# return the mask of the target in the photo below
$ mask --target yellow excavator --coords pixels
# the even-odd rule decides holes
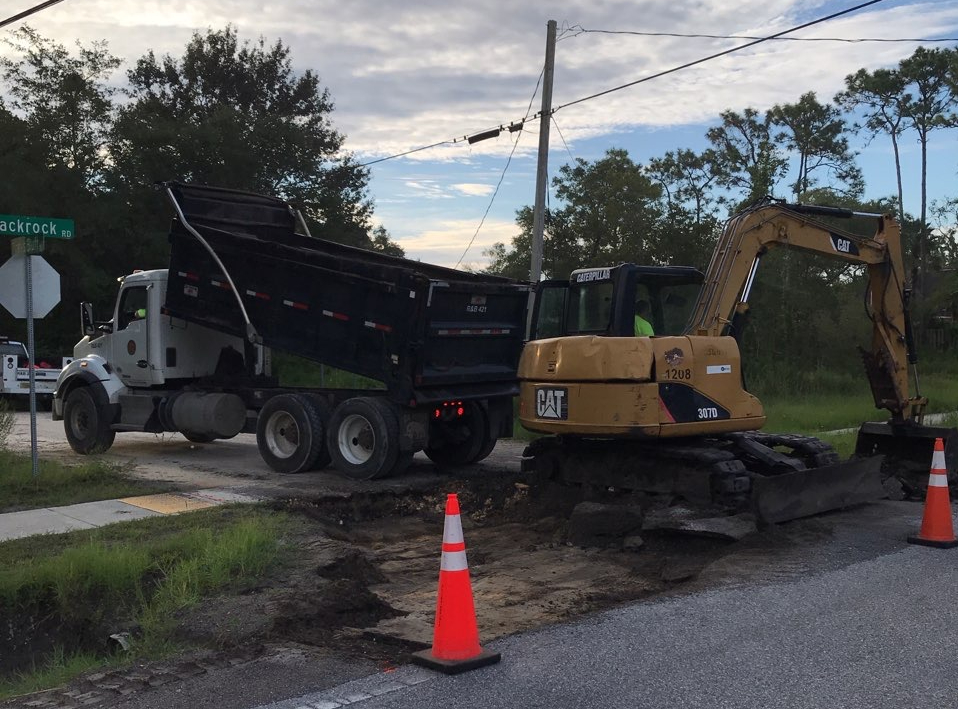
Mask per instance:
[[[524,468],[576,483],[680,496],[692,502],[734,509],[751,508],[763,522],[780,522],[887,496],[889,466],[882,460],[918,460],[926,475],[935,437],[955,441],[956,430],[921,425],[927,398],[909,393],[909,364],[915,364],[899,226],[892,215],[869,214],[831,207],[788,204],[765,200],[731,217],[722,232],[706,274],[690,267],[651,267],[632,264],[575,270],[568,281],[544,281],[538,288],[530,338],[520,359],[520,423],[530,431],[553,435],[535,440],[525,452]],[[830,445],[809,436],[759,433],[766,421],[762,403],[745,388],[739,345],[749,307],[748,300],[762,256],[772,247],[799,249],[867,268],[866,313],[873,325],[870,348],[861,351],[876,407],[890,412],[889,422],[862,424],[854,459],[842,464]],[[872,219],[875,233],[866,238],[831,226],[837,219]]]

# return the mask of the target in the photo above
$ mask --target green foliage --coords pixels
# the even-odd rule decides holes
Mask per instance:
[[[240,587],[260,577],[282,560],[282,536],[289,522],[285,516],[248,508],[220,508],[174,517],[119,524],[96,530],[0,544],[0,556],[6,572],[0,577],[0,615],[41,611],[53,615],[66,627],[84,627],[108,621],[109,627],[139,627],[130,659],[158,656],[169,649],[178,612],[227,587]],[[109,658],[90,654],[81,648],[60,649],[45,664],[46,672],[16,682],[0,683],[0,697],[62,681]]]
[[[74,218],[77,228],[77,242],[47,243],[44,256],[61,274],[62,303],[45,320],[38,336],[37,351],[58,357],[69,352],[77,338],[75,303],[90,300],[99,314],[112,309],[117,277],[135,269],[163,268],[168,264],[167,229],[172,211],[153,183],[157,180],[191,180],[277,195],[300,205],[315,236],[400,256],[402,252],[383,226],[372,230],[367,170],[357,165],[331,121],[333,102],[313,71],[294,72],[289,48],[280,41],[241,41],[234,27],[194,34],[181,57],[147,55],[133,60],[124,85],[118,86],[114,75],[121,62],[99,41],[69,49],[25,27],[12,34],[0,66],[0,96],[8,96],[9,106],[0,99],[0,156],[7,174],[17,177],[0,182],[0,204],[6,212]],[[0,334],[23,337],[23,323],[0,311]]]
[[[273,352],[272,358],[272,372],[282,386],[293,387],[365,389],[383,389],[383,383],[362,376],[323,365],[307,359],[286,353]]]
[[[863,192],[864,182],[861,172],[854,160],[854,153],[850,150],[847,127],[837,107],[820,103],[813,91],[802,95],[796,104],[775,105],[769,113],[772,125],[781,129],[774,139],[797,157],[797,173],[792,184],[793,197],[798,201],[818,182],[818,171],[827,173],[834,178],[832,189],[842,194],[857,197]]]

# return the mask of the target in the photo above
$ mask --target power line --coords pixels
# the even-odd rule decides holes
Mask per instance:
[[[575,157],[570,149],[554,116],[551,116],[552,123],[555,127],[558,134],[570,157],[575,162]]]
[[[489,203],[475,232],[454,267],[458,268],[477,237],[495,201],[497,195],[510,165],[523,131],[519,131],[514,143],[511,151]]]
[[[836,18],[884,1],[885,0],[871,0],[847,9],[825,16],[766,37],[760,37],[743,45],[731,48],[642,78],[632,82],[615,87],[552,108],[552,114],[561,109],[590,100],[670,74],[752,47],[763,42],[779,39],[786,35]],[[468,141],[468,135],[431,144],[363,163],[358,166],[366,166],[393,159],[439,146]],[[528,111],[521,121],[511,123],[510,128],[517,131],[525,121],[539,117],[539,113],[530,115]],[[565,29],[563,39],[574,37]],[[499,129],[504,129],[500,124]]]
[[[493,205],[506,173],[510,165],[522,134],[522,128],[526,119],[524,118],[519,124],[519,129],[511,151],[489,203],[475,232],[456,264],[454,268],[459,266],[477,237]],[[540,86],[545,70],[543,66],[526,110],[526,118],[528,116]]]
[[[854,38],[820,37],[807,38],[793,37],[765,37],[749,35],[726,35],[691,33],[624,31],[593,29],[587,29],[580,26],[574,26],[568,30],[575,33],[570,36],[576,36],[587,33],[629,35],[652,37],[666,37],[685,38],[768,40],[802,42],[827,42],[862,43],[935,43],[958,42],[958,37],[934,38]]]
[[[759,44],[836,18],[879,3],[886,0],[870,0],[852,7],[831,14],[756,40],[662,71],[625,84],[608,89],[558,106],[553,109],[553,113],[564,108],[581,103],[670,74],[755,46]]]
[[[8,25],[23,19],[31,15],[39,12],[63,1],[64,0],[46,0],[46,1],[17,14],[0,21],[0,28],[4,27]]]

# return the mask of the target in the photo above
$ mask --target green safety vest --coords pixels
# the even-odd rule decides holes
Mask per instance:
[[[634,320],[634,332],[635,336],[654,336],[654,331],[652,325],[646,320],[639,315],[635,315]]]

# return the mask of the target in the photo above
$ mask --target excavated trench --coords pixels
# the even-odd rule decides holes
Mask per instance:
[[[321,654],[374,659],[389,667],[406,661],[409,653],[430,644],[438,576],[446,493],[458,493],[480,634],[484,643],[501,636],[541,627],[630,601],[715,583],[712,579],[696,581],[703,569],[732,554],[748,550],[746,563],[759,568],[796,542],[787,535],[754,532],[740,541],[667,529],[648,529],[651,507],[668,509],[669,500],[650,500],[641,496],[492,476],[440,484],[430,490],[357,494],[331,499],[298,498],[273,503],[275,507],[302,519],[292,560],[255,587],[204,601],[177,618],[177,639],[196,649],[175,661],[101,673],[74,683],[72,691],[100,693],[102,704],[192,671],[203,672],[280,647],[296,647]],[[3,671],[22,670],[52,648],[102,650],[108,630],[97,626],[84,633],[51,620],[34,624],[0,617],[3,629],[29,639],[3,666]],[[824,524],[812,536],[827,537],[831,526]],[[102,609],[90,607],[90,618],[102,617]]]

